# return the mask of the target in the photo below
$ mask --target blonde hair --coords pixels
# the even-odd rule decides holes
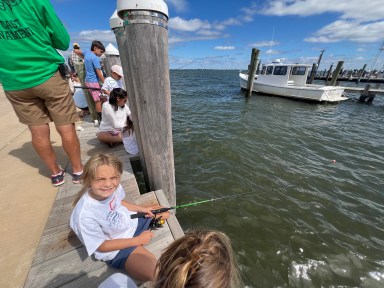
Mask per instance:
[[[122,162],[115,156],[111,154],[105,154],[97,153],[90,158],[84,166],[83,170],[82,179],[82,184],[83,186],[76,196],[75,201],[74,199],[73,205],[75,206],[76,204],[84,194],[88,190],[91,185],[92,181],[96,178],[97,172],[97,168],[103,165],[107,165],[112,167],[121,175],[123,171]]]
[[[154,288],[182,288],[186,287],[191,288],[236,288],[240,287],[240,279],[237,268],[237,264],[233,252],[229,238],[222,232],[211,230],[204,230],[200,231],[193,231],[187,232],[185,236],[178,239],[171,244],[161,256],[157,263],[155,282]]]

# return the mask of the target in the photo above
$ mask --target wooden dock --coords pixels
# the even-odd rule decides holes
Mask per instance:
[[[361,93],[366,89],[363,87],[343,87],[345,92],[356,93]],[[384,95],[384,90],[382,89],[370,89],[369,92],[373,94],[380,95]]]
[[[28,288],[85,287],[96,287],[106,278],[118,270],[109,267],[103,262],[88,256],[85,248],[77,238],[69,226],[69,221],[72,209],[72,203],[81,186],[72,183],[70,174],[66,174],[66,183],[60,187],[50,214],[24,286]],[[124,170],[121,181],[126,193],[126,200],[142,205],[149,205],[158,204],[169,207],[169,203],[161,190],[151,192],[140,195],[137,183],[132,170],[131,160],[137,160],[139,156],[132,156],[125,152],[123,145],[118,145],[112,148],[99,142],[96,138],[97,127],[89,122],[83,122],[78,131],[82,154],[82,159],[84,163],[96,152],[112,153],[120,158],[123,163]],[[147,247],[157,258],[165,248],[176,239],[185,235],[174,214],[172,214],[163,227],[153,231],[155,235]],[[141,283],[140,287],[148,287],[149,283]],[[66,167],[66,171],[71,171],[71,167]]]

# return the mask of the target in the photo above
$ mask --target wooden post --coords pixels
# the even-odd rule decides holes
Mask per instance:
[[[92,120],[95,124],[95,125],[98,124],[99,118],[97,112],[96,113],[95,103],[88,89],[84,88],[83,90],[90,113]],[[80,80],[82,87],[85,87],[85,69],[83,61],[82,63],[76,64],[76,70]]]
[[[116,40],[118,48],[117,47],[118,51],[122,51],[126,45],[126,44],[123,43],[127,41],[127,40],[123,24],[123,20],[118,17],[117,13],[117,9],[113,14],[110,19],[110,26],[115,35]],[[122,62],[123,63],[127,63],[129,59],[123,59],[125,55],[126,57],[126,53],[121,53],[119,52],[120,64],[118,65],[123,66]],[[124,82],[126,88],[125,74],[124,77]],[[143,178],[148,179],[146,176]],[[149,189],[149,186],[146,188]]]
[[[308,84],[312,84],[313,81],[317,70],[317,64],[315,63],[313,63],[310,76],[307,82]]]
[[[323,54],[325,50],[323,48],[323,51],[322,49],[318,59],[317,64],[317,69],[320,65],[320,64]]]
[[[368,98],[370,91],[371,86],[370,84],[366,84],[366,85],[364,89],[359,98],[359,102],[363,102],[361,103],[366,102],[364,101]]]
[[[328,84],[328,79],[332,70],[333,65],[332,63],[328,71],[327,70],[327,74],[325,78],[325,84],[328,85],[327,82]]]
[[[111,44],[110,44],[106,47],[105,56],[105,61],[103,62],[105,71],[107,75],[107,76],[111,76],[111,68],[113,65],[117,65],[121,66],[120,56],[119,55],[119,51]]]
[[[258,57],[260,50],[253,48],[252,51],[251,57],[251,61],[248,72],[248,79],[246,93],[246,97],[250,97],[252,95],[253,83],[256,73],[258,58]]]
[[[117,14],[122,18],[125,32],[125,40],[120,42],[124,48],[119,50],[121,55],[125,54],[121,59],[126,82],[129,104],[132,114],[142,167],[146,174],[150,190],[163,190],[171,206],[176,205],[176,194],[172,134],[170,85],[168,55],[168,8],[163,0],[151,0],[131,1],[117,0]]]
[[[335,86],[338,79],[338,77],[344,63],[344,61],[339,61],[337,65],[335,70],[334,70],[330,84],[330,86]]]
[[[366,66],[368,65],[366,63],[361,70],[360,69],[358,75],[357,79],[357,82],[355,83],[359,84],[360,81],[363,74],[364,74]]]

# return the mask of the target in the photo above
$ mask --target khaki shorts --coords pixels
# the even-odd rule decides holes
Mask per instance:
[[[68,82],[62,78],[59,72],[56,72],[49,80],[37,86],[21,90],[11,91],[5,91],[5,94],[11,103],[16,114],[20,122],[29,126],[40,125],[49,123],[53,121],[57,126],[69,124],[79,121],[79,119]]]

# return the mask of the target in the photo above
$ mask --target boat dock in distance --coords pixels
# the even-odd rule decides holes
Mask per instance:
[[[329,83],[319,84],[315,84],[309,83],[309,74],[311,65],[307,64],[284,64],[279,61],[274,61],[263,66],[259,74],[255,74],[252,85],[249,84],[248,74],[240,72],[239,77],[241,89],[247,89],[252,86],[251,91],[258,93],[298,99],[310,101],[323,102],[331,102],[336,103],[349,99],[345,92],[350,93],[360,93],[360,102],[372,102],[376,95],[384,95],[384,90],[380,89],[380,83],[372,84],[368,83],[365,87],[351,87],[337,86],[338,82],[332,80],[330,85],[326,85]]]

